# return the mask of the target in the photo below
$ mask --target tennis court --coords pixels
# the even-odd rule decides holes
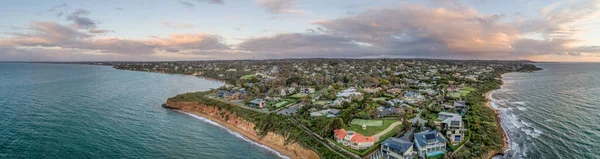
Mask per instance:
[[[382,126],[383,124],[383,120],[373,120],[357,119],[353,119],[351,122],[351,124],[356,125],[361,125],[365,124],[367,126]]]

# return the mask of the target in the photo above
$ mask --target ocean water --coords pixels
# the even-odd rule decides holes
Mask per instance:
[[[181,93],[206,90],[224,85],[219,82],[188,76],[118,70],[104,66],[71,65],[65,64],[44,64],[0,63],[0,158],[204,158],[216,159],[225,158],[281,158],[278,154],[246,140],[242,137],[200,117],[165,109],[160,106],[168,98]]]
[[[544,69],[533,73],[510,73],[503,76],[504,84],[502,88],[491,93],[492,106],[500,111],[502,125],[509,137],[510,150],[506,151],[504,158],[569,159],[600,159],[600,64],[594,63],[540,63],[535,65]]]

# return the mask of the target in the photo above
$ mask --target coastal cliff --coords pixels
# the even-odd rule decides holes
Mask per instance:
[[[255,128],[255,124],[244,119],[236,114],[224,109],[218,107],[205,105],[198,102],[188,102],[167,100],[165,107],[195,114],[209,119],[229,129],[239,133],[252,140],[261,144],[269,147],[291,158],[308,159],[318,159],[320,155],[309,149],[305,148],[301,145],[295,142],[286,144],[286,139],[284,136],[271,132],[269,132],[262,137],[259,136]]]

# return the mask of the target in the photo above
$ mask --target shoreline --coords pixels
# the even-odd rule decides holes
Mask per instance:
[[[501,81],[502,81],[501,85],[497,88],[493,90],[491,90],[485,93],[486,103],[485,105],[491,109],[495,112],[495,117],[497,122],[498,128],[498,132],[502,138],[503,142],[502,152],[497,152],[494,150],[488,152],[488,154],[487,158],[492,158],[495,156],[499,155],[503,155],[505,151],[506,151],[510,148],[509,147],[508,141],[509,142],[508,136],[506,132],[503,128],[501,122],[499,111],[492,107],[491,102],[492,102],[491,98],[491,94],[495,91],[501,89],[501,86],[504,85],[504,81],[502,77],[504,74],[501,75]]]
[[[253,142],[255,142],[251,144],[255,144],[260,147],[265,146],[262,148],[266,147],[268,151],[275,151],[275,155],[276,155],[282,158],[302,158],[293,152],[288,150],[283,147],[274,144],[260,139],[257,135],[243,130],[228,123],[215,118],[207,114],[195,111],[193,112],[189,112],[185,111],[177,110],[185,114],[198,116],[204,118],[213,122],[221,126],[229,131],[231,131],[239,134],[243,137]],[[231,134],[235,136],[237,135],[235,134]]]
[[[122,69],[116,68],[113,66],[111,66],[113,69],[118,70],[132,71],[139,72],[156,73],[160,74],[175,75],[189,76],[199,78],[204,79],[208,81],[220,82],[224,85],[228,84],[226,81],[218,79],[207,77],[199,75],[187,74],[171,73],[165,72],[153,71],[135,70]],[[105,66],[103,65],[91,65],[94,66]]]

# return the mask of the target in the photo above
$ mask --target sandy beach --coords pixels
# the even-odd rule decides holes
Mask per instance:
[[[219,124],[220,125],[225,127],[228,129],[243,135],[245,137],[249,139],[262,145],[264,145],[282,154],[290,158],[304,158],[300,156],[289,150],[285,149],[285,148],[266,141],[260,139],[256,134],[250,133],[232,125],[228,123],[215,118],[200,112],[189,112],[195,115],[203,117],[208,119]]]
[[[485,96],[487,100],[486,102],[486,106],[493,110],[494,110],[499,132],[497,132],[501,135],[503,142],[503,150],[502,152],[490,151],[487,158],[491,158],[496,155],[503,154],[509,147],[508,142],[508,138],[506,133],[502,127],[500,119],[500,115],[498,111],[491,106],[491,102],[490,95],[493,91],[498,90],[496,89],[494,90],[492,90],[485,93]],[[503,82],[502,83],[503,85]]]

